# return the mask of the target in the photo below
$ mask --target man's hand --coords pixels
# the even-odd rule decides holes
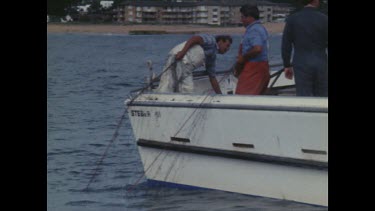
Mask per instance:
[[[238,55],[237,60],[236,64],[237,62],[239,65],[243,65],[245,62],[245,60],[243,56],[242,55]]]
[[[284,68],[284,73],[286,78],[292,80],[293,78],[293,67],[286,67],[288,68]]]
[[[219,84],[216,78],[217,77],[210,77],[209,75],[209,79],[212,87],[216,94],[222,94]]]
[[[234,67],[234,71],[233,72],[234,76],[238,78],[238,77],[240,74],[243,68],[243,65],[242,64],[236,63]]]
[[[234,69],[233,73],[235,77],[238,77],[240,74],[244,66],[245,61],[243,56],[242,55],[238,55],[236,63],[234,67]]]

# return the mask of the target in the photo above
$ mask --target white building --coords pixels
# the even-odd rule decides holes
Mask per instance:
[[[61,23],[63,23],[72,22],[73,20],[70,15],[66,15],[65,18],[64,20],[64,18],[60,18]]]
[[[171,24],[197,24],[220,25],[242,25],[241,20],[241,14],[239,11],[242,5],[249,2],[249,0],[223,1],[214,0],[196,1],[192,0],[188,1],[180,1],[176,0],[171,2],[163,1],[126,1],[122,3],[114,10],[117,14],[113,16],[118,22],[127,23],[141,23],[152,24],[156,23]],[[260,20],[263,24],[264,22],[283,21],[280,17],[275,16],[275,14],[281,14],[287,16],[292,8],[289,4],[278,4],[265,1],[259,1],[258,7],[260,12]]]
[[[86,5],[80,5],[75,7],[77,7],[77,11],[83,13],[87,13],[88,12],[88,8],[92,5],[88,4]]]
[[[111,7],[114,1],[100,1],[100,5],[104,8],[107,8]]]

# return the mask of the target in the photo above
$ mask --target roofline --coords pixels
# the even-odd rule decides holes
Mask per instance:
[[[209,0],[197,2],[176,2],[154,1],[146,1],[148,0],[136,1],[128,0],[123,2],[119,4],[121,5],[138,6],[157,6],[161,7],[164,6],[175,7],[185,7],[206,6],[241,6],[247,3],[249,3],[249,1],[244,0],[230,1],[220,0],[212,1],[214,0]],[[274,3],[267,1],[258,1],[257,4],[259,6],[279,6],[292,7],[292,5],[287,3]]]

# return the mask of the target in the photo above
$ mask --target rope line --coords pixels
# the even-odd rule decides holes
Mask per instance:
[[[148,167],[147,170],[146,168],[142,174],[131,187],[131,188],[127,190],[129,192],[133,190],[135,186],[137,186],[141,180],[146,174],[156,161],[160,156],[161,154],[165,152],[165,150],[164,150],[160,152],[159,153],[153,161]],[[197,108],[194,109],[194,110],[189,116],[187,120],[185,120],[183,124],[175,134],[174,136],[176,136],[186,124],[193,116],[196,111],[201,107],[204,102],[210,95],[209,95],[213,90],[213,88],[212,88],[208,90],[206,95],[204,99],[202,101]],[[226,72],[223,77],[219,80],[219,84],[230,75],[231,71]]]
[[[203,104],[210,95],[210,94],[213,90],[213,88],[212,88],[208,90],[206,95],[200,104],[194,110],[184,122],[174,135],[175,136],[182,130],[188,121],[192,118],[196,111],[198,111]],[[141,180],[158,159],[162,153],[167,152],[164,150],[162,150],[155,158],[151,164],[147,167],[142,174],[131,187],[131,188],[127,190],[129,192],[133,190],[139,183]],[[225,73],[223,77],[219,80],[219,84],[230,75],[233,71],[234,66],[233,66],[227,71],[225,71]],[[276,78],[273,82],[271,86],[272,87],[281,74],[283,70],[283,69],[280,70],[270,76],[270,78],[272,78],[276,76]],[[181,82],[183,78],[179,79],[181,80],[177,80],[177,84]],[[171,64],[167,69],[172,65],[173,64]],[[135,100],[131,101],[132,102]]]
[[[138,185],[140,181],[145,175],[146,173],[152,166],[163,152],[164,152],[166,151],[161,151],[156,157],[146,170],[142,174],[137,180],[127,191],[130,192],[134,189],[134,187]]]
[[[127,104],[130,105],[131,105],[134,100],[138,98],[141,94],[153,84],[153,82],[157,81],[170,67],[176,63],[176,61],[175,61],[171,63],[165,68],[164,69],[159,75],[152,79],[151,79],[149,84],[148,84],[138,92],[136,96],[132,97],[131,101]]]
[[[101,158],[97,164],[97,165],[91,178],[85,189],[85,191],[87,191],[90,185],[96,176],[101,164],[106,156],[110,147],[114,142],[118,136],[119,133],[118,132],[121,126],[123,120],[125,116],[127,110],[125,109],[122,115],[118,124],[117,125],[115,132],[112,137],[109,144],[107,145],[106,149]]]
[[[112,137],[109,144],[107,145],[106,149],[98,162],[93,174],[84,190],[87,191],[90,185],[93,181],[97,175],[98,169],[99,171],[100,166],[105,158],[111,145],[113,144],[117,137],[119,133],[118,132],[120,128],[126,113],[127,113],[127,109],[125,108],[123,113],[118,124],[117,124],[115,132]],[[148,84],[143,88],[140,91],[136,96],[132,98],[132,100],[127,104],[130,104],[148,88],[152,85],[152,83],[159,79],[175,62],[176,61],[174,61],[163,70],[158,76],[153,79],[151,79],[149,84]]]
[[[198,106],[199,107],[196,107],[192,113],[188,118],[183,124],[180,128],[174,135],[175,136],[179,133],[186,124],[198,109],[202,106],[205,101],[210,95],[210,93],[214,90],[211,88],[212,89],[208,90],[206,95],[202,101]],[[223,80],[227,78],[231,72],[228,72],[224,74],[224,75],[218,83],[220,84]]]

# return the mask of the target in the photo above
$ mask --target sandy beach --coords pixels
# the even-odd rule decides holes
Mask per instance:
[[[241,26],[235,27],[221,27],[213,26],[191,25],[121,25],[107,24],[109,25],[101,24],[74,24],[52,23],[47,23],[47,33],[93,33],[128,34],[132,31],[159,31],[164,32],[170,34],[195,34],[199,33],[222,34],[244,34],[245,28]],[[265,23],[264,25],[270,34],[282,33],[285,23]]]

